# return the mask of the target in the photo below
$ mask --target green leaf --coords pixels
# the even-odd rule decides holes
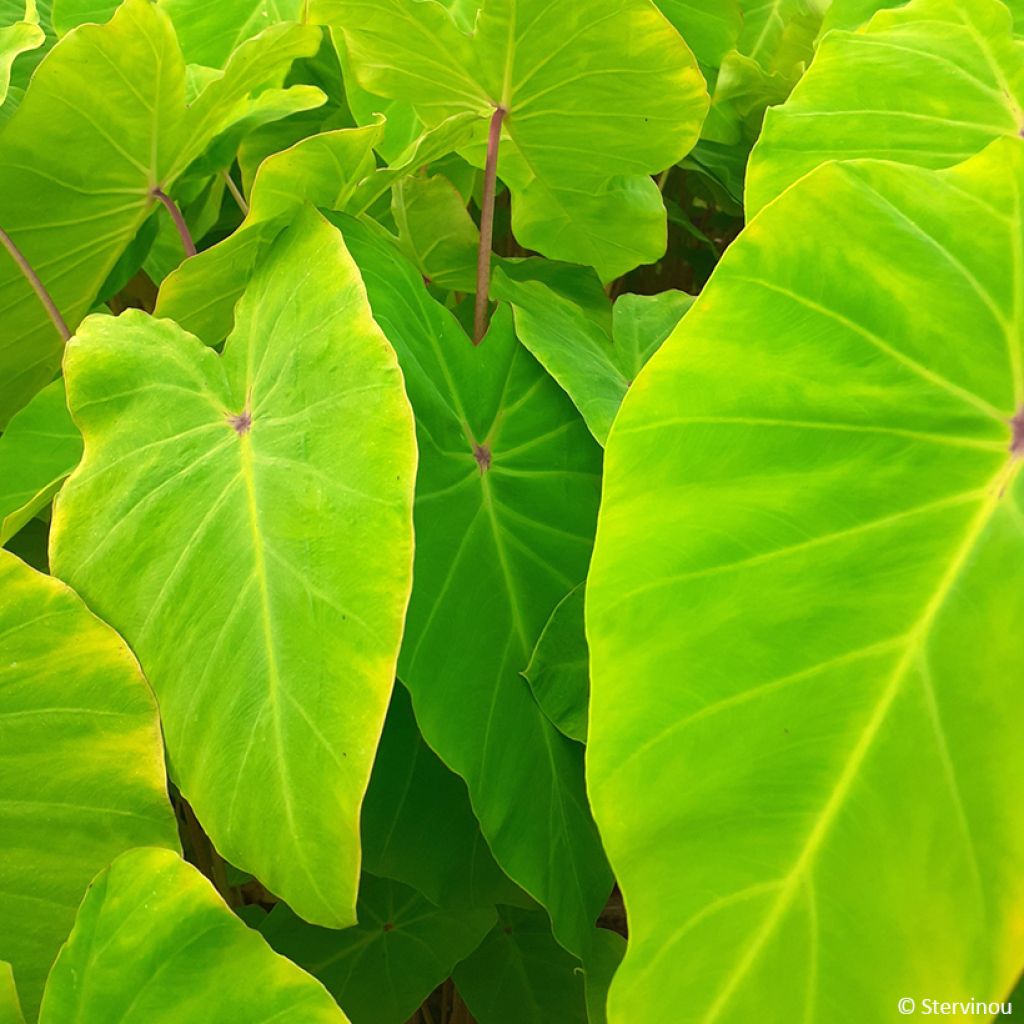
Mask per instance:
[[[459,910],[515,901],[524,897],[496,865],[471,809],[465,783],[445,766],[423,739],[416,724],[408,691],[401,685],[395,686],[363,807],[361,825],[364,868],[371,873],[400,881],[420,891],[437,906]]]
[[[219,68],[224,67],[230,57],[242,43],[269,27],[284,22],[298,22],[303,20],[304,0],[217,0],[216,4],[205,0],[159,0],[159,5],[172,20],[186,62]]]
[[[637,320],[638,313],[625,311],[617,318],[622,337],[613,336],[611,321],[604,325],[585,315],[578,302],[554,282],[542,278],[526,279],[513,277],[506,266],[498,265],[493,274],[492,295],[512,304],[517,334],[522,342],[565,390],[583,416],[595,439],[603,445],[624,396],[643,365],[675,324],[651,324],[649,328]],[[657,305],[668,309],[668,318],[681,316],[693,299],[683,293],[668,292],[654,301]]]
[[[866,24],[874,14],[881,10],[904,6],[908,0],[831,0],[822,25],[822,35],[832,29],[855,30]],[[1012,7],[1013,0],[1005,0],[1007,6]]]
[[[738,0],[657,0],[657,6],[685,40],[706,73],[716,70],[727,53],[737,45],[743,23],[743,17]]]
[[[483,1024],[588,1024],[583,970],[579,960],[564,950],[552,935],[550,923],[542,912],[500,906],[498,922],[476,951],[454,969],[453,978],[460,994],[476,1020]]]
[[[259,168],[251,193],[250,210],[240,228],[219,244],[185,262],[162,284],[156,308],[157,315],[170,317],[212,345],[220,341],[231,328],[234,306],[260,257],[303,202],[328,209],[361,212],[402,177],[432,159],[436,146],[445,151],[453,141],[465,137],[467,119],[463,116],[449,120],[419,140],[395,167],[376,169],[373,150],[383,134],[383,121],[364,127],[326,132],[302,140],[287,150],[267,158]]]
[[[811,60],[814,39],[830,0],[740,0],[743,17],[743,26],[737,46],[737,52],[754,60],[768,73],[777,73],[787,77],[798,77],[800,66]]]
[[[8,232],[40,276],[72,331],[86,314],[120,256],[157,205],[154,188],[168,190],[210,141],[246,111],[248,94],[298,55],[315,51],[319,31],[311,26],[281,27],[245,44],[225,71],[185,108],[185,70],[170,21],[146,0],[127,0],[107,26],[84,25],[58,43],[40,66],[17,112],[4,129],[0,155],[0,226]],[[4,311],[0,350],[0,426],[55,374],[62,351],[61,339],[29,285],[12,260],[0,256],[0,306]]]
[[[209,3],[204,0],[156,0],[156,5],[170,17],[186,62],[213,68],[223,68],[233,53],[245,42],[269,27],[285,22],[302,21],[303,0],[220,0],[216,3]],[[57,35],[62,36],[83,23],[106,23],[118,8],[121,0],[54,0],[53,20]]]
[[[438,909],[417,891],[402,884],[363,874],[358,905],[359,924],[339,932],[308,925],[281,903],[268,915],[260,930],[272,947],[294,963],[313,974],[326,986],[354,1024],[405,1024],[430,993],[449,976],[454,966],[474,951],[495,922],[495,910],[487,908],[454,912]]]
[[[812,66],[786,104],[768,111],[763,134],[751,157],[747,188],[747,211],[749,217],[807,172],[830,159],[873,157],[936,169],[952,166],[981,151],[991,141],[1002,136],[1017,137],[1024,124],[1024,43],[1013,41],[1007,8],[997,0],[976,0],[968,5],[955,0],[916,0],[901,9],[881,12],[860,33],[831,32],[822,42]]]
[[[0,106],[5,102],[10,84],[12,67],[16,58],[21,54],[39,48],[45,41],[45,33],[39,24],[39,19],[34,0],[25,0],[23,8],[23,18],[10,24],[5,19],[0,26]]]
[[[122,851],[141,844],[178,848],[176,826],[167,795],[156,705],[131,653],[117,635],[95,617],[66,585],[33,570],[7,551],[0,551],[0,635],[3,647],[0,674],[0,959],[11,962],[29,1019],[34,1020],[46,974],[71,926],[79,903],[93,875]]]
[[[455,186],[445,177],[438,175],[430,177],[412,176],[395,186],[392,197],[392,213],[398,229],[402,248],[429,282],[441,288],[472,293],[476,286],[477,255],[479,232]]]
[[[59,379],[37,394],[33,400],[13,418],[0,439],[0,545],[6,545],[8,540],[49,503],[80,459],[82,450],[81,437],[67,410],[64,383]]]
[[[122,855],[95,880],[80,908],[74,928],[49,977],[39,1024],[103,1024],[115,1020],[122,1024],[173,1024],[200,1020],[209,1024],[285,1021],[307,1024],[345,1024],[346,1018],[320,984],[284,958],[272,953],[263,938],[244,924],[225,906],[210,883],[195,869],[168,851],[138,848]]]
[[[222,358],[174,324],[136,312],[88,319],[68,347],[65,365],[70,409],[86,440],[86,457],[60,494],[51,541],[52,565],[128,638],[157,694],[174,777],[219,851],[233,864],[254,874],[309,920],[335,927],[352,923],[359,866],[358,815],[387,706],[410,584],[411,510],[415,455],[412,420],[395,356],[373,321],[354,265],[336,231],[310,211],[279,238],[238,305],[236,325]]]
[[[530,685],[537,702],[554,725],[569,738],[582,742],[586,741],[589,689],[589,659],[584,627],[584,588],[580,583],[557,605],[540,636],[529,663],[522,673]]]
[[[606,1024],[607,1020],[606,1006],[608,993],[614,975],[625,954],[627,943],[623,937],[615,932],[598,927],[592,951],[585,969],[585,981],[586,1001],[589,1024]]]
[[[0,961],[0,1024],[25,1024],[14,979],[11,965],[4,961]]]
[[[586,573],[598,494],[600,454],[570,403],[513,335],[507,314],[498,313],[487,338],[476,348],[448,312],[430,298],[418,276],[383,235],[349,218],[337,218],[364,278],[375,318],[396,347],[416,416],[421,457],[417,481],[415,581],[398,673],[412,694],[416,718],[428,743],[468,784],[473,807],[497,861],[506,873],[550,911],[558,938],[570,948],[582,949],[610,889],[610,880],[583,790],[580,748],[557,732],[537,705],[520,675],[554,605]]]
[[[1024,897],[1024,830],[1017,781],[1024,776],[1018,623],[1024,615],[1024,594],[1013,568],[1024,556],[1022,500],[1024,142],[1000,142],[961,167],[940,173],[880,161],[825,165],[767,206],[727,253],[700,300],[628,395],[608,446],[605,492],[586,606],[593,675],[587,775],[598,821],[629,909],[630,949],[611,989],[611,1022],[885,1021],[908,993],[942,992],[942,999],[995,1000],[1010,990],[1024,956],[1018,909]]]
[[[696,141],[708,104],[705,86],[692,53],[662,14],[647,0],[622,0],[611,8],[600,0],[487,0],[470,35],[441,4],[389,0],[313,0],[310,16],[331,25],[341,35],[358,84],[370,92],[411,105],[427,127],[462,112],[479,118],[476,143],[484,142],[488,122],[499,106],[505,110],[497,172],[512,190],[512,227],[520,244],[550,257],[592,265],[607,279],[662,256],[665,244],[665,214],[656,188],[646,176],[679,161]],[[467,153],[477,166],[484,166],[484,146],[475,144]]]

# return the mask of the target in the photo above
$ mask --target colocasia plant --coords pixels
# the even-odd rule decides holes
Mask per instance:
[[[988,0],[0,0],[0,803],[0,1024],[883,1024],[917,1012],[977,1020],[1009,1015],[1024,944],[1024,1]]]

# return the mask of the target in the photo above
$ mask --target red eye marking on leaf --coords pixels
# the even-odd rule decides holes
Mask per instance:
[[[492,460],[492,455],[491,451],[487,445],[474,444],[473,449],[473,454],[480,468],[481,474],[490,468]]]
[[[392,922],[386,922],[383,926],[383,932],[389,932],[393,930],[395,926]]]
[[[227,416],[228,421],[233,428],[240,437],[245,435],[250,431],[252,424],[252,418],[251,413],[248,409],[244,409],[240,414]]]
[[[1014,417],[1010,421],[1012,432],[1012,440],[1009,449],[1014,458],[1024,458],[1024,406],[1022,406]]]

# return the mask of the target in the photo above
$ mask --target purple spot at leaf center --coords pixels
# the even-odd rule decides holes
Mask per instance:
[[[490,468],[492,460],[492,454],[490,449],[487,445],[473,444],[473,454],[478,464],[481,474]]]
[[[232,427],[240,437],[245,435],[250,431],[252,424],[252,418],[251,413],[248,409],[244,409],[240,414],[228,416],[228,421]]]
[[[1024,458],[1024,406],[1022,406],[1014,417],[1010,421],[1012,432],[1012,438],[1010,446],[1010,451],[1013,456],[1017,458]]]

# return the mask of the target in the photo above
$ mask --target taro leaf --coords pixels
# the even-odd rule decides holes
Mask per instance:
[[[47,972],[74,920],[76,910],[92,877],[122,851],[138,845],[178,846],[176,824],[167,795],[156,705],[131,653],[117,635],[95,617],[66,585],[33,570],[7,551],[0,551],[0,922],[0,958],[11,962],[25,1008],[34,1021]]]
[[[14,979],[11,965],[4,961],[0,961],[0,1024],[25,1024],[20,1002]]]
[[[428,743],[468,784],[473,807],[497,861],[509,876],[549,909],[559,940],[577,951],[584,947],[611,885],[582,785],[580,748],[559,733],[539,708],[520,675],[556,602],[586,574],[599,484],[600,453],[569,401],[514,337],[507,313],[499,313],[488,337],[475,348],[448,311],[430,298],[419,277],[382,232],[349,218],[337,218],[364,277],[374,316],[397,349],[416,416],[421,456],[417,482],[416,579],[398,673],[411,692],[417,720]]]
[[[454,185],[445,177],[439,175],[430,177],[412,176],[394,187],[391,207],[403,249],[427,280],[441,288],[472,293],[476,286],[477,252],[479,244],[479,231]]]
[[[405,1024],[430,993],[449,976],[454,966],[475,950],[496,921],[494,908],[459,911],[440,910],[414,889],[399,883],[363,874],[357,910],[360,923],[342,931],[319,928],[300,919],[283,903],[274,908],[261,925],[261,932],[276,951],[321,980],[354,1024]]]
[[[304,1024],[345,1024],[346,1018],[320,984],[289,961],[270,950],[262,937],[237,918],[222,901],[210,883],[193,867],[168,851],[138,848],[121,855],[95,880],[80,908],[71,936],[57,959],[47,984],[39,1024],[109,1024],[179,1024],[184,1021],[225,1024],[291,1021]]]
[[[1024,401],[1022,211],[1024,141],[996,142],[979,157],[945,173],[870,161],[822,166],[767,207],[727,253],[700,300],[628,395],[609,442],[604,500],[586,606],[593,670],[587,778],[602,832],[629,908],[630,948],[611,991],[611,1022],[884,1021],[908,991],[991,1001],[1006,995],[1024,958],[1024,821],[1019,808],[1024,762],[1021,645],[1024,475],[1020,474]]]
[[[716,71],[726,54],[737,45],[743,23],[743,17],[739,0],[656,0],[657,6],[685,40],[699,62],[707,77]]]
[[[580,583],[555,608],[538,641],[524,674],[538,703],[552,722],[565,735],[580,742],[586,741],[589,688],[589,660],[584,628],[584,588]]]
[[[616,300],[613,309],[613,341],[621,354],[620,358],[634,378],[676,327],[693,304],[694,297],[682,291],[667,290],[654,295],[623,294]]]
[[[408,692],[402,684],[395,686],[363,807],[361,826],[364,868],[375,874],[398,880],[418,890],[439,907],[461,910],[504,902],[517,902],[523,896],[496,865],[471,809],[465,783],[444,765],[423,739],[416,724]]]
[[[904,6],[908,0],[832,0],[825,15],[821,31],[823,34],[833,29],[855,30],[866,24],[874,14],[881,10]]]
[[[244,42],[270,26],[281,22],[301,22],[305,0],[218,0],[214,3],[204,0],[159,0],[160,6],[170,17],[174,25],[186,62],[219,68],[225,66],[232,53]]]
[[[16,58],[21,54],[41,47],[45,41],[45,33],[39,24],[39,18],[34,0],[23,0],[19,20],[9,21],[1,15],[6,13],[6,4],[0,8],[0,104],[4,104],[10,84],[12,67]]]
[[[635,296],[619,318],[621,337],[613,336],[611,323],[604,327],[585,315],[578,303],[561,289],[542,279],[513,279],[502,265],[494,270],[491,294],[510,303],[514,311],[517,334],[523,343],[565,390],[581,413],[596,440],[603,445],[623,398],[632,382],[650,355],[664,339],[692,301],[685,293],[669,291],[651,301],[658,311],[666,311],[666,322],[648,325],[637,319],[641,314],[633,312],[644,304]]]
[[[267,28],[283,22],[297,22],[302,20],[303,0],[217,0],[216,4],[205,0],[157,0],[157,4],[172,20],[186,63],[222,69],[234,51],[243,43]],[[108,21],[119,6],[120,0],[55,0],[53,16],[55,30],[60,37],[83,23],[102,23]]]
[[[737,46],[737,52],[754,60],[767,72],[791,76],[798,73],[800,65],[809,61],[812,55],[812,44],[830,0],[741,0],[743,26]]]
[[[376,94],[412,105],[428,127],[462,111],[479,118],[477,143],[485,138],[488,122],[499,106],[505,110],[498,173],[512,191],[512,227],[520,243],[549,257],[594,265],[605,279],[661,257],[665,246],[665,214],[657,188],[648,177],[681,159],[696,141],[708,102],[705,86],[691,52],[663,15],[648,0],[623,0],[611,6],[602,0],[486,0],[469,35],[441,4],[390,0],[312,0],[311,15],[341,33],[358,85]],[[484,148],[476,144],[467,154],[482,168]]]
[[[588,1024],[584,976],[580,961],[562,948],[552,935],[550,923],[542,912],[499,906],[497,923],[475,952],[456,967],[452,975],[458,991],[479,1024]]]
[[[597,928],[592,951],[585,969],[586,1002],[589,1024],[606,1024],[607,1020],[606,1006],[608,993],[614,975],[625,954],[627,944],[625,939],[617,933],[603,928]]]
[[[423,137],[396,167],[375,170],[373,150],[384,129],[381,121],[365,127],[326,132],[304,139],[289,149],[268,158],[260,167],[252,189],[249,213],[239,229],[222,242],[182,264],[162,285],[156,309],[158,315],[171,317],[209,343],[218,343],[231,328],[233,307],[261,255],[303,202],[329,209],[361,212],[404,175],[431,159],[438,148],[443,151],[467,135],[466,116],[451,119]]]
[[[881,12],[860,33],[832,32],[822,42],[815,61],[786,104],[768,112],[763,134],[751,157],[747,191],[747,209],[749,217],[811,169],[832,158],[876,157],[936,169],[952,166],[977,153],[998,136],[1017,136],[1024,126],[1024,43],[1013,41],[1009,13],[1000,0],[918,0],[901,9]]]
[[[68,348],[65,364],[70,409],[86,440],[86,457],[65,486],[56,510],[51,548],[53,566],[129,639],[157,692],[174,777],[220,852],[235,865],[254,874],[307,919],[333,927],[352,923],[359,866],[358,815],[390,694],[411,572],[411,509],[415,456],[412,420],[395,356],[371,318],[358,274],[336,231],[310,211],[278,239],[239,304],[237,323],[222,358],[174,324],[135,312],[88,319]]]
[[[245,108],[247,94],[295,57],[315,50],[318,32],[313,26],[280,27],[245,45],[223,74],[185,108],[185,70],[169,19],[146,0],[127,0],[107,26],[84,25],[57,44],[39,68],[17,112],[4,129],[0,160],[0,226],[7,230],[43,280],[72,331],[87,312],[118,259],[156,205],[154,187],[167,191],[196,156]],[[60,337],[18,267],[4,254],[0,260],[0,307],[3,311],[0,356],[0,426],[55,374],[62,350]]]
[[[169,275],[161,287],[155,314],[170,317],[208,342],[217,344],[231,329],[234,306],[257,265],[286,222],[303,203],[330,208],[346,205],[361,180],[374,171],[373,145],[383,128],[379,125],[327,132],[304,139],[289,149],[267,158],[259,168],[252,190],[249,211],[240,227],[225,240],[187,261]]]
[[[58,379],[36,395],[31,402],[14,417],[0,439],[0,547],[4,544],[50,502],[67,476],[79,462],[82,450],[81,437],[67,410],[63,379]]]

